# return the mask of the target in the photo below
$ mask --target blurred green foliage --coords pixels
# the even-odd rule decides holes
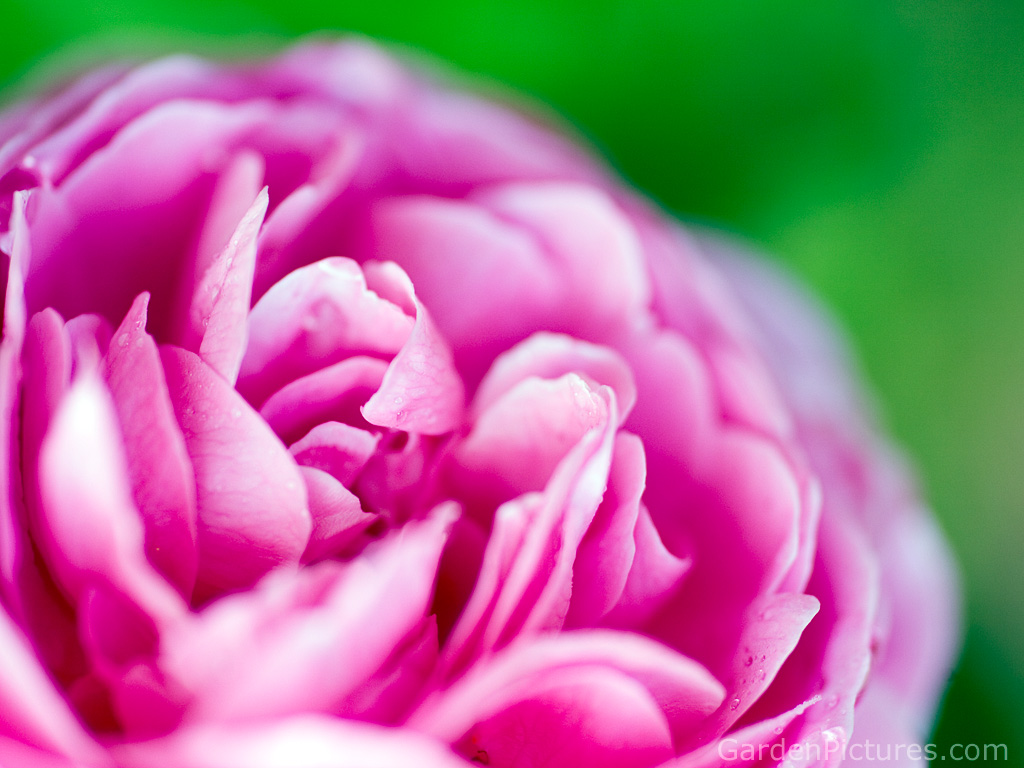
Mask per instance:
[[[351,30],[427,52],[469,72],[505,84],[550,105],[579,127],[630,181],[683,216],[718,223],[748,236],[787,262],[829,301],[847,325],[894,434],[916,457],[925,486],[958,552],[965,573],[969,626],[965,653],[935,735],[938,742],[1008,743],[1012,762],[1024,754],[1019,725],[1024,719],[1024,557],[1024,470],[1024,169],[1024,4],[1013,0],[864,0],[822,3],[818,0],[448,0],[367,3],[303,0],[148,0],[1,0],[5,30],[0,59],[0,81],[14,87],[44,57],[66,62],[69,48],[94,59],[125,51],[148,55],[181,48],[211,53],[265,49],[316,30]]]

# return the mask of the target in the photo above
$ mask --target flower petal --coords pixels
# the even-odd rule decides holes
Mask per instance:
[[[256,724],[205,724],[186,727],[163,739],[118,746],[112,750],[121,768],[167,768],[171,766],[193,768],[235,768],[243,764],[247,768],[391,768],[415,765],[424,768],[459,768],[465,764],[443,746],[432,740],[409,732],[320,716],[303,716]]]
[[[369,285],[380,294],[415,316],[415,323],[407,340],[389,365],[379,389],[361,409],[364,417],[371,423],[380,426],[428,435],[437,435],[452,431],[462,423],[465,398],[463,382],[454,368],[451,350],[435,326],[429,314],[416,296],[408,276],[394,263],[369,262],[364,267]]]
[[[307,544],[312,526],[303,480],[292,457],[263,420],[228,383],[193,353],[172,347],[162,347],[161,354],[171,401],[195,469],[197,492],[199,567],[195,597],[200,600],[226,590],[250,587],[266,572],[280,564],[298,563]]]
[[[296,270],[273,286],[256,304],[249,316],[249,345],[243,360],[238,389],[254,404],[261,405],[271,393],[293,380],[315,372],[349,357],[362,354],[390,355],[399,351],[411,333],[414,321],[401,309],[368,288],[362,269],[350,259],[333,257]]]
[[[196,493],[194,473],[179,426],[176,422],[156,344],[145,330],[149,295],[141,293],[115,333],[105,359],[104,372],[113,400],[124,442],[133,497],[144,522],[146,553],[149,559],[186,597],[190,597],[195,582],[198,558],[196,547]]]

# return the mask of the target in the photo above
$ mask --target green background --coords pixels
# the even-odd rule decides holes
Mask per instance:
[[[452,0],[398,3],[226,0],[91,3],[76,0],[0,0],[3,24],[0,77],[10,97],[45,57],[51,69],[124,50],[148,55],[180,48],[209,52],[262,50],[315,30],[353,30],[426,52],[550,105],[580,128],[630,181],[681,216],[720,223],[755,240],[789,264],[824,296],[848,327],[891,430],[916,458],[924,485],[958,553],[965,576],[969,624],[964,655],[947,697],[935,738],[938,743],[1007,743],[1012,764],[1024,762],[1020,723],[1024,722],[1024,557],[1024,469],[1024,146],[1024,4],[1016,0],[921,0],[838,2],[815,0],[702,0],[698,1],[530,0],[523,2]]]

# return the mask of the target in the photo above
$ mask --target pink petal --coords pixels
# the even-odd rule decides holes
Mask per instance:
[[[622,597],[636,552],[635,535],[646,471],[642,442],[632,434],[621,433],[616,436],[607,490],[590,526],[580,543],[573,567],[573,589],[566,626],[591,626],[608,613]]]
[[[526,379],[505,393],[478,417],[471,432],[455,446],[449,466],[451,481],[459,496],[470,500],[471,506],[487,514],[496,506],[522,493],[540,490],[545,486],[557,465],[588,431],[603,424],[608,416],[605,400],[578,375],[571,373],[554,380]]]
[[[228,720],[262,719],[307,711],[345,712],[347,698],[358,694],[361,685],[387,661],[397,647],[420,626],[430,606],[438,561],[455,509],[443,507],[428,521],[411,523],[346,564],[329,561],[294,572],[283,571],[270,576],[252,591],[217,600],[197,617],[165,636],[165,668],[196,697],[186,718]]]
[[[333,476],[319,469],[300,465],[300,470],[306,485],[313,530],[302,558],[303,563],[315,562],[335,554],[349,544],[373,522],[377,519],[377,515],[363,511],[359,499]]]
[[[591,186],[558,182],[510,184],[474,193],[474,198],[504,220],[518,223],[534,235],[561,279],[560,304],[555,327],[590,340],[602,339],[621,333],[622,328],[642,319],[650,298],[650,289],[638,238],[628,219],[606,194]]]
[[[566,335],[538,332],[497,358],[477,390],[472,406],[475,419],[515,385],[532,376],[544,379],[556,379],[568,373],[577,373],[593,387],[608,385],[615,391],[622,420],[627,418],[636,401],[636,387],[630,367],[619,354],[610,348],[578,340]]]
[[[296,270],[276,284],[257,302],[249,317],[249,345],[243,360],[238,388],[253,404],[262,404],[272,392],[293,380],[320,370],[351,356],[363,354],[395,354],[406,341],[415,322],[400,309],[367,288],[362,269],[352,260],[335,257]]]
[[[262,416],[284,442],[293,443],[321,423],[333,421],[359,426],[368,426],[359,409],[379,387],[388,366],[385,362],[371,357],[355,356],[291,382],[269,397],[259,411]]]
[[[437,435],[452,431],[462,424],[465,396],[463,382],[454,367],[451,350],[415,294],[410,279],[396,264],[371,262],[363,266],[369,285],[381,295],[415,315],[415,323],[406,341],[387,369],[379,389],[361,409],[364,417],[371,423],[380,426],[428,435]]]
[[[724,695],[723,687],[700,665],[651,640],[635,634],[598,630],[579,630],[518,641],[491,658],[480,662],[449,688],[432,694],[411,717],[410,726],[453,742],[464,734],[474,734],[473,726],[497,715],[519,703],[532,700],[536,693],[556,692],[560,686],[572,690],[580,681],[574,673],[601,670],[617,673],[641,685],[647,701],[655,705],[660,720],[670,728],[673,740],[683,739],[720,705]],[[545,729],[571,728],[579,706],[586,714],[586,705],[577,701],[559,715],[549,715],[554,724],[545,725]],[[631,711],[624,703],[617,710],[621,716]],[[600,686],[590,694],[601,697]],[[492,752],[481,739],[480,748]]]
[[[310,241],[315,239],[315,229],[311,226],[341,194],[349,182],[362,156],[365,138],[357,128],[350,131],[335,131],[332,137],[334,144],[328,151],[316,155],[320,162],[319,172],[307,182],[289,193],[271,212],[259,236],[258,261],[253,293],[254,297],[261,298],[273,284],[309,261],[311,255],[325,250]]]
[[[664,715],[643,686],[621,673],[599,666],[550,670],[517,700],[505,701],[497,712],[487,708],[454,746],[466,758],[496,766],[541,766],[555,764],[569,768],[650,768],[672,755],[671,737]]]
[[[113,404],[103,384],[91,375],[81,375],[62,402],[40,450],[41,539],[50,567],[66,590],[78,600],[96,577],[124,594],[160,623],[179,617],[185,607],[181,599],[151,568],[143,553],[143,526],[132,501],[127,468]]]
[[[199,568],[196,591],[198,600],[226,590],[250,587],[265,573],[279,564],[298,563],[310,537],[311,523],[303,480],[292,457],[266,424],[228,383],[191,352],[166,346],[160,350],[171,400],[195,469],[197,493]]]
[[[569,608],[572,580],[572,566],[579,545],[596,512],[607,484],[615,432],[616,412],[613,392],[604,386],[599,392],[606,403],[602,420],[582,437],[556,468],[543,493],[528,493],[501,506],[495,514],[494,527],[473,593],[446,646],[445,660],[450,669],[458,669],[478,654],[506,644],[517,635],[561,626]]]
[[[197,565],[196,535],[196,493],[194,471],[175,417],[155,341],[145,331],[148,294],[141,294],[115,333],[105,361],[105,375],[113,400],[124,442],[133,497],[143,519],[147,557],[186,597],[190,597],[195,581]]]
[[[173,339],[181,346],[198,353],[216,370],[232,383],[236,381],[247,339],[247,325],[256,259],[256,240],[269,200],[266,188],[260,191],[265,170],[263,158],[243,150],[221,176],[214,190],[209,212],[202,228],[193,260],[187,266],[187,277],[183,282],[178,298],[182,308]]]
[[[398,263],[411,278],[418,295],[453,348],[465,356],[469,350],[482,350],[485,366],[497,354],[543,325],[558,300],[555,276],[534,242],[525,233],[466,201],[414,196],[384,200],[373,207],[368,256]]]
[[[0,343],[0,485],[4,490],[0,495],[0,590],[10,607],[18,603],[14,599],[16,572],[25,544],[22,531],[25,522],[19,519],[19,509],[23,504],[19,490],[18,439],[15,416],[20,408],[19,387],[22,375],[20,360],[25,337],[26,319],[23,286],[23,265],[29,256],[28,235],[24,217],[25,195],[15,194],[11,223],[12,243],[3,309],[3,337]]]
[[[0,667],[0,734],[53,753],[85,762],[99,761],[103,758],[100,748],[89,736],[69,709],[67,703],[44,671],[30,644],[6,612],[0,608],[0,655],[5,661]],[[0,744],[0,760],[7,756]]]
[[[112,750],[120,768],[236,768],[243,765],[247,768],[391,768],[414,765],[423,768],[461,768],[465,763],[436,741],[408,732],[329,717],[309,715],[255,724],[203,724],[183,728],[162,739],[119,746]]]
[[[159,338],[172,338],[176,293],[183,266],[187,263],[202,220],[208,207],[218,164],[231,156],[232,146],[274,116],[274,108],[266,101],[233,104],[192,101],[167,101],[121,128],[110,143],[92,154],[55,189],[38,189],[33,224],[33,264],[25,286],[30,309],[53,307],[68,317],[94,311],[117,323],[140,292],[148,289],[154,297],[150,310],[150,330]],[[225,148],[224,156],[211,155],[210,146]]]
[[[819,611],[820,603],[814,596],[799,594],[781,594],[760,599],[747,608],[737,655],[733,659],[726,685],[726,701],[709,721],[705,723],[695,742],[687,745],[691,747],[718,738],[743,716],[775,681],[780,669],[793,652],[804,630]]]
[[[692,567],[692,559],[678,557],[666,549],[646,507],[641,502],[633,534],[635,553],[621,596],[606,618],[605,624],[618,627],[641,626],[659,610],[675,593],[682,580]]]
[[[316,468],[330,474],[347,487],[351,487],[359,473],[376,450],[381,436],[345,424],[331,421],[323,423],[312,429],[305,437],[291,445],[289,450],[301,466]]]

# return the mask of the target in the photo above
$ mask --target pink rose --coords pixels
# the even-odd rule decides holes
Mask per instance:
[[[925,737],[956,645],[955,580],[944,542],[897,456],[878,435],[827,320],[773,268],[710,236],[685,232],[626,190],[594,159],[533,120],[425,80],[363,43],[302,45],[265,64],[226,68],[186,58],[94,72],[54,95],[7,112],[0,123],[0,240],[7,276],[0,365],[0,763],[6,768],[65,766],[144,768],[311,768],[315,766],[726,766],[752,762],[836,766],[857,739],[909,743]]]

